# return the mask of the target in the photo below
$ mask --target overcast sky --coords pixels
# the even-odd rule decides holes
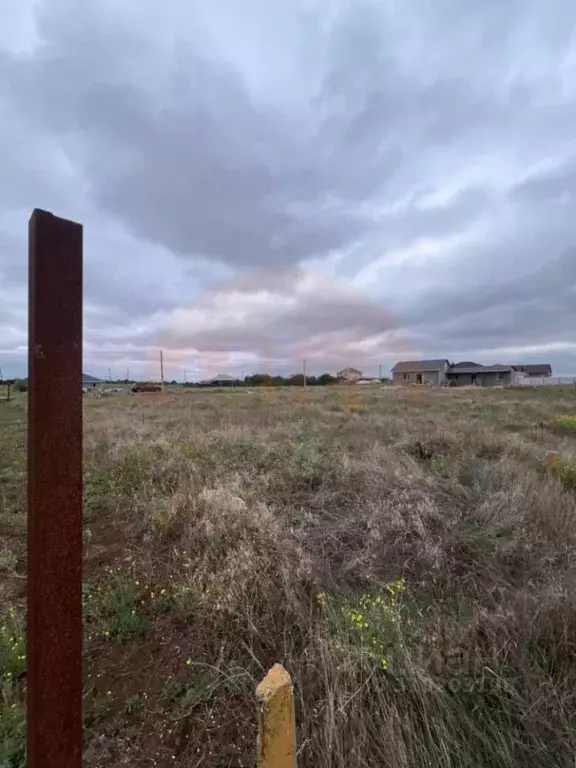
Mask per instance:
[[[401,359],[444,357],[485,362],[551,362],[556,375],[576,374],[576,5],[573,0],[486,0],[480,4],[457,0],[212,0],[145,2],[138,0],[22,0],[3,4],[0,31],[0,363],[5,376],[25,373],[27,334],[27,220],[36,206],[85,225],[85,372],[98,375],[158,376],[158,348],[164,348],[167,378],[201,378],[221,372],[295,372],[305,358],[312,373],[354,365],[371,375]]]

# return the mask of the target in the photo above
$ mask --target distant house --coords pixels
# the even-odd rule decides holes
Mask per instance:
[[[446,359],[434,359],[432,360],[410,361],[398,362],[392,369],[393,382],[396,384],[408,384],[413,383],[422,384],[443,385],[446,381],[448,371],[450,367],[450,362]]]
[[[337,377],[339,381],[349,383],[355,383],[363,378],[362,372],[352,367],[346,367],[337,373]]]
[[[447,374],[447,378],[449,386],[509,386],[518,384],[518,379],[524,376],[522,372],[517,370],[516,366],[510,365],[502,365],[498,364],[491,366],[486,366],[478,364],[472,365],[459,365],[451,366]]]
[[[100,386],[104,383],[101,379],[96,378],[87,374],[82,374],[82,389],[87,390],[94,389]]]
[[[523,372],[529,377],[550,377],[552,374],[552,369],[550,364],[529,364],[527,365],[518,366],[518,369]]]
[[[538,377],[551,375],[551,368],[549,364],[533,366],[507,365],[496,364],[489,366],[469,361],[465,361],[451,364],[446,358],[437,360],[407,361],[397,363],[392,369],[394,384],[407,384],[411,383],[456,386],[513,386],[519,384],[520,380],[527,376]]]
[[[205,386],[220,387],[238,386],[239,380],[229,375],[221,373],[205,382]]]

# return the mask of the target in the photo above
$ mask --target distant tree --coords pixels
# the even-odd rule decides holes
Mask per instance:
[[[252,386],[271,386],[273,382],[272,378],[269,374],[261,373],[257,373],[250,376],[246,377],[245,381],[247,385]]]
[[[28,392],[28,379],[16,379],[13,383],[13,387],[15,391],[20,392]]]
[[[328,373],[324,373],[318,377],[318,384],[323,385],[328,385],[333,384],[337,382],[337,378]]]

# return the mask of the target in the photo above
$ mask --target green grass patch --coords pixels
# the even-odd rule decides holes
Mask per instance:
[[[26,671],[26,657],[24,615],[10,606],[0,617],[0,768],[25,768],[26,743],[25,708],[22,701],[21,690],[21,681]]]
[[[0,768],[25,768],[26,764],[26,715],[25,708],[22,702],[14,698],[12,691],[4,686],[0,686]]]
[[[253,678],[246,670],[240,667],[233,667],[223,670],[209,665],[195,663],[190,658],[185,663],[187,675],[181,680],[169,680],[164,689],[164,698],[167,703],[175,708],[178,716],[183,717],[191,715],[197,708],[207,704],[219,695],[245,695],[249,694],[253,685]]]
[[[402,628],[402,607],[405,590],[405,581],[401,579],[387,585],[383,594],[363,595],[353,602],[342,602],[338,599],[322,593],[317,594],[317,601],[322,610],[328,631],[334,642],[335,647],[343,652],[359,654],[377,668],[387,670],[404,647]]]
[[[559,480],[566,490],[576,490],[576,461],[560,457],[559,458],[556,465],[553,469],[553,473]]]
[[[0,684],[12,684],[24,675],[26,668],[26,649],[24,615],[11,605],[0,619]]]
[[[100,637],[120,643],[125,643],[134,638],[145,634],[148,628],[148,620],[145,610],[148,593],[145,585],[130,574],[119,572],[111,572],[109,579],[96,585],[85,585],[83,591],[83,607],[85,630],[88,640]]]
[[[154,617],[170,613],[177,614],[179,588],[169,585],[163,586],[153,584],[135,576],[132,572],[107,568],[105,579],[83,586],[83,611],[85,631],[87,640],[104,639],[123,644],[133,639],[146,634],[150,622]]]
[[[143,697],[139,694],[135,694],[126,700],[124,709],[126,714],[130,716],[138,715],[141,711],[143,706]]]
[[[576,415],[569,414],[565,414],[556,417],[552,423],[551,427],[555,433],[567,435],[576,436]]]

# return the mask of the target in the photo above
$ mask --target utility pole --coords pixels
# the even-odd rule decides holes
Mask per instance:
[[[128,383],[130,380],[130,368],[127,368],[126,375],[126,379]]]
[[[184,382],[186,385],[187,381],[187,371],[184,371]]]
[[[306,367],[307,361],[305,360],[303,360],[303,385],[305,389],[307,385]]]
[[[383,366],[381,363],[379,366],[379,379],[382,380],[382,372]]]
[[[163,353],[161,349],[160,354],[160,365],[161,379],[161,383],[162,391],[164,391],[164,370],[163,357]]]
[[[112,381],[112,375],[110,367],[108,370],[108,379],[111,384]]]

